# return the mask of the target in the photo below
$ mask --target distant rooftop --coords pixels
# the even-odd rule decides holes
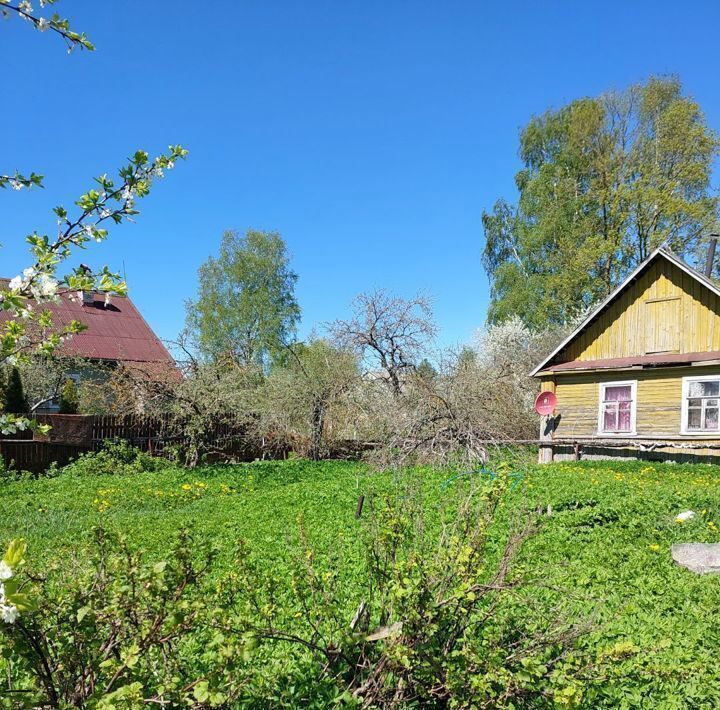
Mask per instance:
[[[104,293],[87,294],[85,299],[76,292],[68,292],[60,297],[59,303],[42,303],[41,308],[52,312],[54,325],[67,326],[75,319],[87,326],[86,330],[70,338],[56,352],[61,355],[82,357],[100,360],[143,363],[153,362],[164,363],[174,363],[173,358],[128,297],[112,296],[106,306]],[[8,314],[0,310],[0,323],[8,319]],[[8,279],[0,279],[0,286],[7,287]]]

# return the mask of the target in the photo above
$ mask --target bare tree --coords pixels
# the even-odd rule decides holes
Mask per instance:
[[[387,384],[394,396],[399,396],[402,392],[404,379],[414,368],[436,334],[436,329],[429,300],[420,294],[409,300],[394,296],[383,289],[361,294],[353,300],[353,317],[348,321],[338,320],[330,325],[330,331],[335,339],[341,346],[355,350],[363,359],[369,368],[379,373],[379,377]]]
[[[471,466],[486,459],[489,446],[510,441],[528,441],[537,438],[538,419],[532,408],[538,384],[528,375],[533,366],[562,334],[562,330],[536,331],[529,329],[516,317],[499,325],[491,325],[478,336],[476,348],[466,347],[456,351],[450,350],[437,355],[435,368],[419,368],[407,379],[402,396],[390,404],[380,399],[374,408],[376,426],[383,426],[377,440],[383,445],[375,450],[375,455],[380,465],[412,463],[416,462],[442,464],[452,461]]]

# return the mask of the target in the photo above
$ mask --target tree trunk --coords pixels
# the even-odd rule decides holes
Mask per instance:
[[[319,460],[322,455],[322,443],[324,426],[325,412],[325,407],[324,403],[320,402],[313,405],[311,436],[310,458],[313,460]]]

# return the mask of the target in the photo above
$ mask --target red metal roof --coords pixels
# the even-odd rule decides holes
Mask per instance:
[[[720,351],[710,351],[708,352],[680,353],[667,353],[619,358],[611,358],[599,360],[571,361],[549,365],[542,370],[542,372],[555,372],[606,369],[614,369],[634,367],[644,367],[677,366],[703,362],[720,361]]]
[[[57,303],[42,304],[42,308],[52,312],[54,326],[69,325],[74,319],[88,326],[86,330],[72,337],[57,350],[58,354],[104,360],[135,362],[157,362],[174,363],[173,358],[128,297],[112,296],[106,307],[104,294],[96,294],[92,303],[84,303],[77,293],[63,294]],[[0,311],[0,322],[9,318],[6,313]]]

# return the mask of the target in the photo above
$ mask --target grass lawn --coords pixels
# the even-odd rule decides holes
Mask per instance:
[[[526,600],[529,624],[535,614],[548,614],[560,604],[562,613],[590,623],[592,629],[578,641],[589,666],[584,674],[582,707],[673,708],[720,707],[720,576],[696,576],[672,563],[669,547],[673,542],[720,540],[720,467],[616,462],[584,462],[529,468],[509,495],[507,511],[525,506],[544,511],[540,530],[524,547],[517,570],[529,580],[520,596]],[[358,496],[397,491],[399,482],[391,473],[375,473],[355,463],[287,461],[201,468],[193,471],[172,468],[120,476],[65,472],[54,478],[5,480],[0,484],[0,542],[19,536],[27,538],[33,568],[40,570],[54,562],[81,565],[92,527],[99,524],[123,532],[151,558],[161,558],[180,528],[192,525],[195,535],[210,538],[221,547],[223,564],[228,565],[235,540],[246,539],[254,555],[265,564],[281,568],[297,535],[299,514],[319,557],[347,581],[349,614],[359,595],[362,555],[355,510]],[[405,475],[417,481],[429,510],[440,498],[460,494],[473,477],[423,469]],[[697,512],[694,520],[679,524],[674,517],[684,509]],[[292,595],[282,595],[289,619],[293,617]],[[277,701],[291,703],[287,695]]]

